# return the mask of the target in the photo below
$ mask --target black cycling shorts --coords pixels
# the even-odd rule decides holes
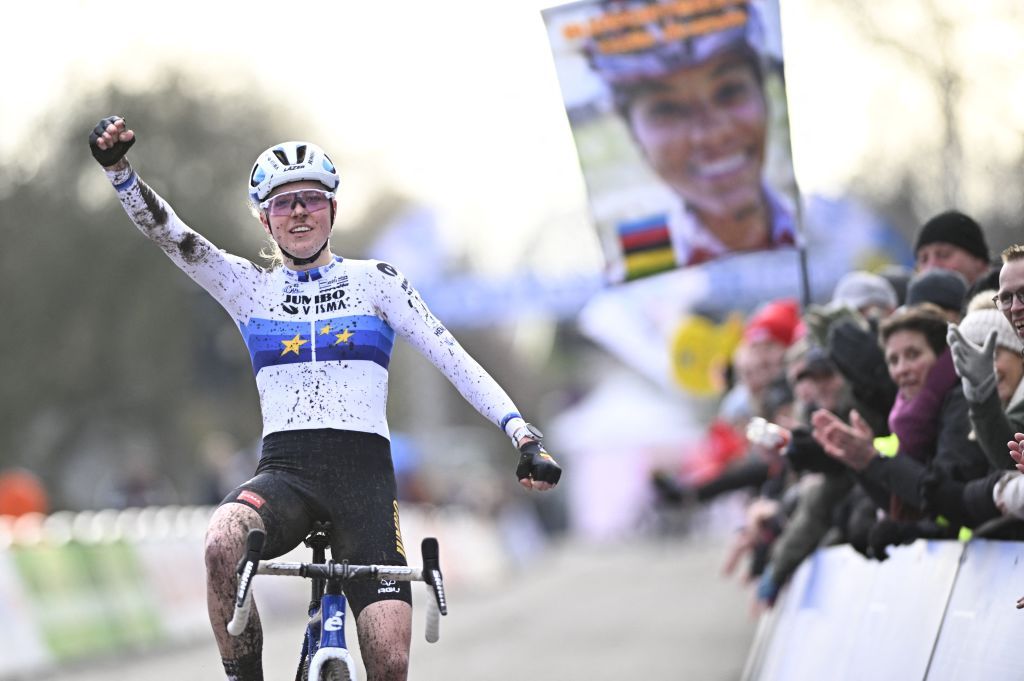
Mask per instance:
[[[264,437],[261,457],[255,476],[229,493],[222,503],[242,503],[256,510],[262,518],[267,536],[262,558],[272,559],[291,551],[306,537],[314,521],[331,522],[331,557],[336,561],[346,560],[353,564],[407,565],[400,529],[395,480],[389,441],[378,434],[326,429],[275,432]],[[396,599],[411,603],[411,590],[408,582],[378,581],[352,581],[344,590],[356,618],[365,606],[377,601]]]

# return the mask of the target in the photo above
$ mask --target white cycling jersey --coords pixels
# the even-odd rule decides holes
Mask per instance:
[[[431,361],[481,414],[511,435],[524,424],[509,396],[464,349],[432,313],[406,278],[388,262],[336,258],[323,267],[297,272],[284,267],[266,270],[245,259],[224,252],[182,222],[164,200],[138,179],[131,168],[107,172],[129,217],[143,233],[161,247],[174,263],[208,292],[225,308],[238,325],[249,351],[260,396],[264,435],[278,431],[324,428],[370,432],[389,437],[386,415],[389,362],[396,332]]]

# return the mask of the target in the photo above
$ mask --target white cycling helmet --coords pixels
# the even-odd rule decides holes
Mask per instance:
[[[309,180],[318,182],[330,191],[335,192],[340,183],[339,175],[333,163],[324,151],[317,145],[302,141],[291,141],[275,145],[262,153],[255,162],[250,175],[249,186],[249,196],[253,203],[257,205],[268,197],[272,190],[281,185],[291,182]]]

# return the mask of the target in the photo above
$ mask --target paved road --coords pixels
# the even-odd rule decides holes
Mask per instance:
[[[718,577],[724,549],[719,542],[675,539],[599,546],[567,544],[545,556],[529,573],[514,575],[501,587],[451,589],[449,617],[443,620],[439,644],[424,643],[419,609],[414,627],[411,681],[438,681],[443,678],[497,681],[623,681],[685,679],[720,681],[739,679],[756,624],[749,615],[749,594],[738,584]],[[152,681],[195,681],[223,679],[218,655],[211,642],[59,672],[50,681],[98,681],[113,678],[142,678]],[[300,621],[268,625],[264,655],[267,681],[292,680],[301,637]],[[354,630],[348,634],[354,648]]]

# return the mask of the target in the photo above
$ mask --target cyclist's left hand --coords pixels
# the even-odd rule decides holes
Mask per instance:
[[[541,491],[552,489],[559,481],[562,471],[559,465],[543,447],[540,441],[524,438],[520,442],[519,447],[521,455],[516,471],[520,484],[526,488]]]

